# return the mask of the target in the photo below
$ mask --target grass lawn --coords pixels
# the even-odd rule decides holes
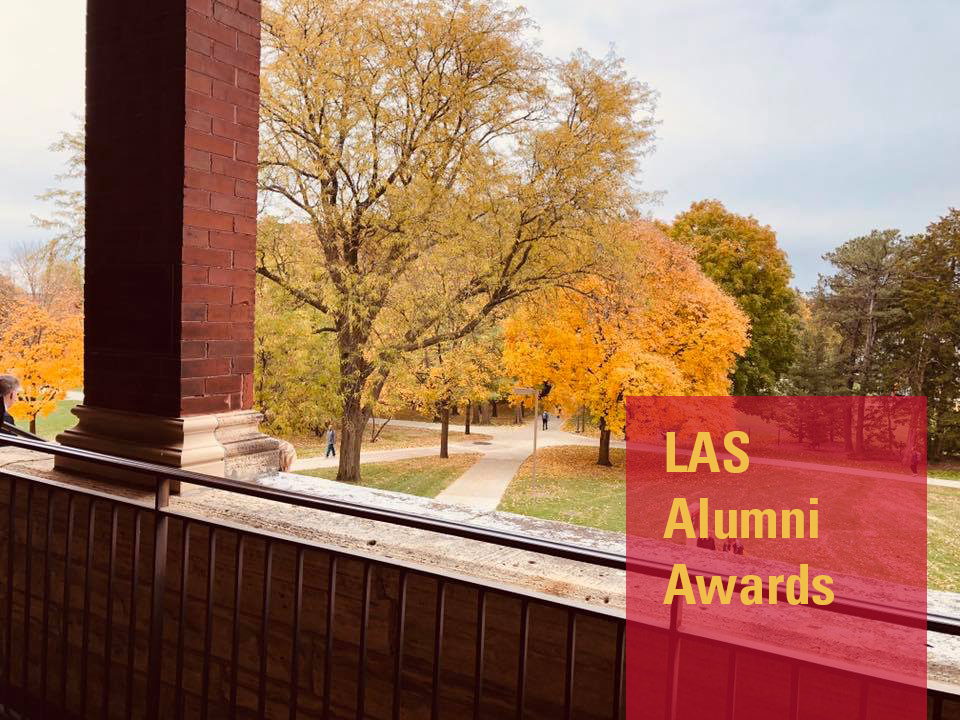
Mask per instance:
[[[933,464],[929,464],[927,468],[928,476],[944,479],[955,480],[960,481],[960,463],[954,460]]]
[[[361,465],[361,486],[398,492],[425,497],[434,497],[470,468],[481,455],[472,453],[456,453],[445,459],[434,456],[379,463],[370,463]],[[324,468],[316,470],[302,471],[299,474],[332,480],[336,478],[337,468]]]
[[[611,449],[612,468],[596,466],[597,449],[590,446],[561,446],[542,450],[537,453],[537,475],[535,484],[531,477],[532,464],[529,458],[524,462],[502,499],[499,510],[620,532],[626,532],[625,453],[624,449]]]
[[[960,587],[960,489],[932,486],[928,486],[928,587],[939,590],[948,590],[956,592]]]
[[[439,449],[440,435],[439,430],[423,428],[403,427],[387,424],[374,444],[369,442],[369,424],[362,447],[362,451],[372,451],[389,450],[413,447],[422,447],[436,445]],[[312,435],[302,435],[283,438],[293,443],[300,458],[314,457],[325,454],[326,442],[324,438]],[[448,435],[450,444],[468,441],[489,441],[491,436],[474,433],[469,435],[451,430]],[[339,448],[339,430],[338,432],[338,450]]]
[[[37,422],[37,434],[46,439],[52,439],[61,432],[76,425],[78,419],[69,411],[79,403],[75,400],[64,400],[59,402],[55,410],[48,417],[38,417]],[[29,430],[29,422],[25,420],[21,421],[17,420],[16,425],[24,430]]]

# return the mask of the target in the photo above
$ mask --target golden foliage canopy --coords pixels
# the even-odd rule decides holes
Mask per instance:
[[[0,337],[0,367],[3,371],[17,376],[21,382],[21,401],[10,407],[10,413],[17,419],[28,419],[33,423],[37,417],[49,415],[65,397],[67,391],[82,384],[83,366],[83,343],[82,318],[78,315],[54,316],[35,302],[23,299],[13,312]]]
[[[605,270],[568,287],[553,290],[523,304],[506,322],[504,363],[523,385],[536,385],[545,381],[552,385],[551,401],[571,409],[584,405],[614,433],[622,433],[625,421],[624,398],[629,395],[725,395],[730,389],[728,372],[747,345],[748,321],[736,303],[703,274],[689,250],[672,241],[649,224],[616,225]]]

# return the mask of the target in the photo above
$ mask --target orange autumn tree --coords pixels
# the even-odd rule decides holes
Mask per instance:
[[[599,271],[577,283],[543,293],[521,305],[506,322],[504,360],[507,370],[523,385],[551,384],[550,401],[569,409],[585,406],[599,420],[601,433],[598,465],[609,465],[610,434],[624,432],[626,395],[727,395],[730,389],[729,371],[747,346],[748,320],[733,300],[703,274],[689,250],[670,240],[647,222],[612,227],[616,242],[602,242],[605,254]]]
[[[82,318],[78,315],[54,316],[34,302],[24,300],[12,313],[9,322],[0,334],[0,367],[3,372],[15,375],[21,380],[21,400],[10,407],[10,412],[17,420],[28,419],[30,431],[36,433],[36,418],[49,415],[66,396],[67,391],[82,384],[82,369],[83,347]]]
[[[399,405],[413,406],[423,413],[439,416],[441,426],[440,458],[448,458],[450,414],[455,407],[463,407],[469,413],[469,403],[484,402],[501,395],[507,390],[508,383],[503,370],[499,333],[494,330],[477,333],[457,341],[442,343],[418,353],[410,353],[397,363],[381,397],[392,401]]]

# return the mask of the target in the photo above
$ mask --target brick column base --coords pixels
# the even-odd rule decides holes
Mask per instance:
[[[73,410],[79,424],[57,436],[57,441],[68,446],[232,479],[247,480],[277,472],[279,468],[279,441],[259,432],[258,426],[263,416],[255,410],[171,418],[80,405]],[[137,485],[154,486],[156,480],[142,473],[126,471],[112,471],[94,463],[59,457],[55,460],[58,468]],[[171,486],[172,492],[179,492],[179,482]]]

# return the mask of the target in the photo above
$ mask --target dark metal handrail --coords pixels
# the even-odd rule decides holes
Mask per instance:
[[[45,442],[42,438],[20,428],[15,425],[4,422],[0,423],[0,437],[1,439],[3,434],[13,435],[22,438],[41,442]]]

